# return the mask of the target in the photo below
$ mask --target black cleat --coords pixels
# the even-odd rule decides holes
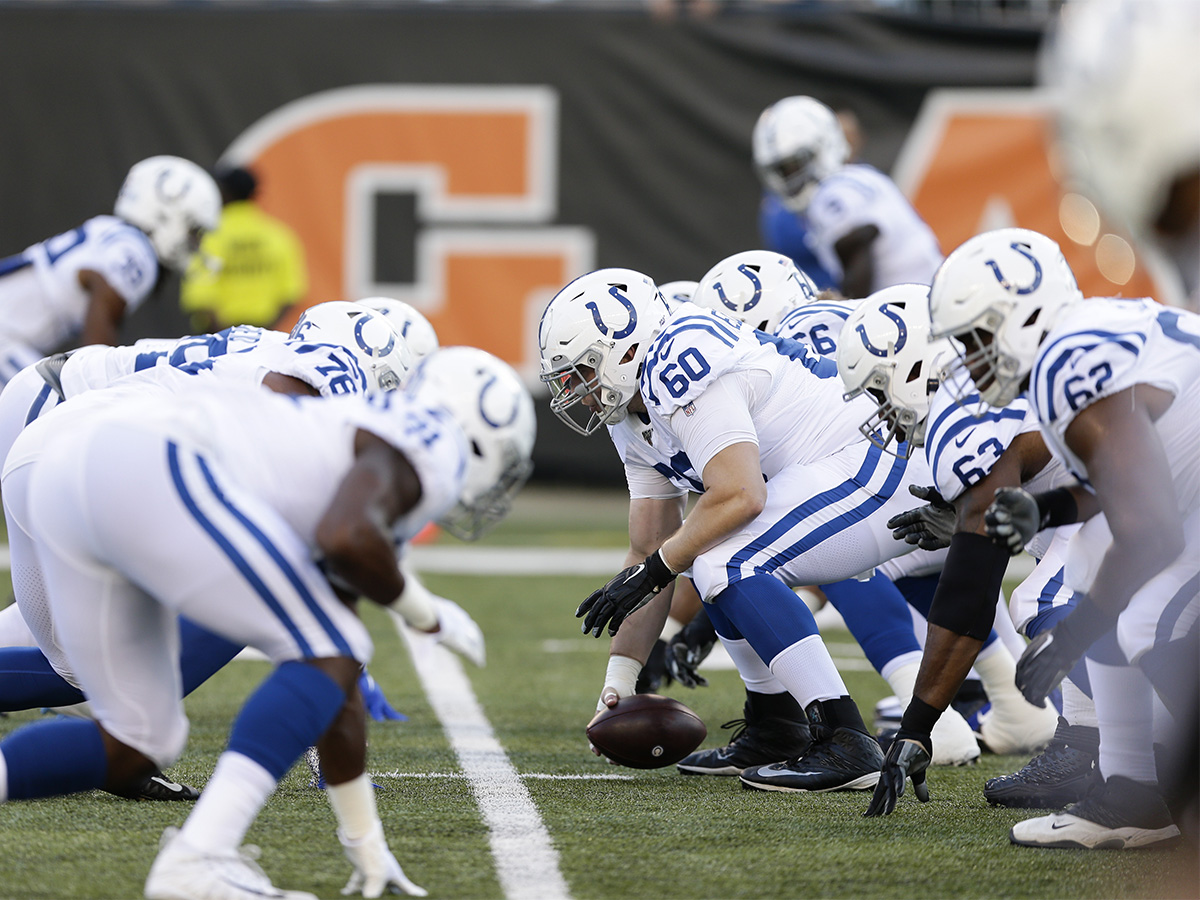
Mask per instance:
[[[132,799],[147,801],[194,801],[199,798],[200,792],[189,786],[175,782],[158,771],[146,779],[134,792]]]
[[[743,787],[760,790],[798,792],[825,792],[843,790],[865,790],[874,788],[879,779],[884,762],[884,755],[877,740],[866,733],[844,727],[833,729],[819,727],[813,730],[817,736],[807,753],[787,761],[744,770],[740,777]]]
[[[1060,716],[1055,734],[1049,745],[1016,773],[989,779],[984,786],[984,798],[992,805],[1019,808],[1060,809],[1083,800],[1093,788],[1102,781],[1097,765],[1099,741],[1098,728],[1068,725],[1065,719]]]
[[[730,721],[722,725],[722,729],[736,729],[728,745],[717,748],[693,752],[675,766],[681,774],[731,776],[739,775],[748,768],[794,757],[807,751],[812,740],[808,723],[797,705],[795,718],[761,715],[754,707],[762,705],[761,696],[751,694],[745,705],[745,718]]]

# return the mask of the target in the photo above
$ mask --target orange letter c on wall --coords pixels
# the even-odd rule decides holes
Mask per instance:
[[[558,110],[556,93],[548,87],[426,86],[365,85],[324,92],[289,103],[266,116],[238,137],[222,160],[252,166],[260,177],[262,206],[295,229],[307,253],[311,287],[307,303],[381,295],[406,300],[429,317],[443,344],[472,344],[496,353],[534,380],[537,372],[536,323],[544,304],[557,289],[593,266],[595,241],[590,228],[549,225],[558,210]]]

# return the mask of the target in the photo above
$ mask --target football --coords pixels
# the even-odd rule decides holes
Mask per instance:
[[[598,713],[589,724],[586,730],[589,741],[607,758],[615,763],[632,768],[648,769],[669,766],[679,761],[697,748],[707,735],[706,726],[697,714],[676,699],[652,694],[638,694],[618,700],[617,704]]]

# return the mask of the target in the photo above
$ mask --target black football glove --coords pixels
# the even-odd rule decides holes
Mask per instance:
[[[928,802],[929,796],[925,772],[931,761],[933,744],[930,735],[911,732],[901,729],[896,735],[888,750],[873,797],[865,813],[865,818],[892,814],[899,797],[903,795],[907,779],[911,778],[915,795],[920,802]]]
[[[616,634],[625,617],[644,606],[675,578],[676,574],[669,569],[661,557],[660,552],[656,551],[639,564],[626,568],[604,586],[587,597],[578,607],[575,614],[577,618],[586,616],[581,629],[584,634],[590,633],[598,639],[607,623],[610,636]]]
[[[896,515],[887,522],[887,527],[892,529],[893,538],[927,550],[935,550],[948,547],[955,530],[956,514],[954,506],[943,499],[934,486],[909,485],[909,492],[919,499],[926,501],[926,505]]]
[[[1079,596],[1072,611],[1053,628],[1035,637],[1025,649],[1016,665],[1015,684],[1026,700],[1033,705],[1044,708],[1046,697],[1078,663],[1092,644],[1117,624],[1117,613],[1100,609],[1088,594]]]
[[[1017,555],[1042,527],[1042,515],[1035,497],[1020,487],[1005,487],[997,489],[992,503],[985,513],[985,523],[988,535],[996,544],[1009,550],[1010,554]]]
[[[707,658],[717,639],[716,633],[702,604],[700,609],[689,623],[673,636],[668,643],[666,659],[668,670],[671,676],[682,685],[689,688],[708,685],[707,679],[697,673],[698,666]]]

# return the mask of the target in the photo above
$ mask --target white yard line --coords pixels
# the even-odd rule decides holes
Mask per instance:
[[[518,776],[523,779],[540,780],[595,780],[618,781],[633,780],[633,776],[610,774],[560,774],[538,773],[523,773]],[[373,780],[406,779],[446,779],[451,780],[468,778],[464,773],[411,773],[394,770],[387,772],[375,772],[369,774]]]
[[[472,788],[482,816],[489,829],[489,840],[501,888],[508,900],[570,900],[570,891],[560,871],[558,853],[520,774],[510,762],[477,701],[457,657],[439,645],[411,640],[405,630],[401,629],[423,687]]]

